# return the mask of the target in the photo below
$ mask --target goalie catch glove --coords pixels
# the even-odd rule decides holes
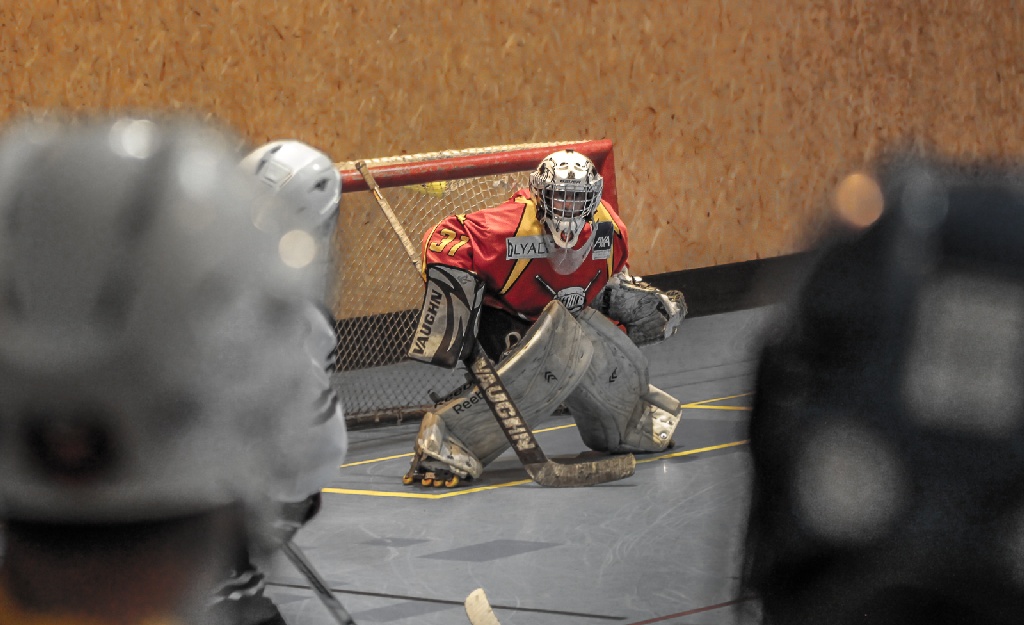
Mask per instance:
[[[625,268],[612,277],[595,299],[592,306],[606,316],[623,324],[626,328],[628,337],[637,345],[643,345],[661,341],[674,335],[687,313],[687,306],[682,292],[675,290],[663,291],[644,282],[637,276],[631,276]]]

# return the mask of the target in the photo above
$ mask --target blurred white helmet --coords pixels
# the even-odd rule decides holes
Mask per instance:
[[[603,180],[592,161],[585,156],[572,150],[563,150],[547,156],[530,176],[530,188],[538,207],[539,216],[553,236],[555,244],[562,248],[574,248],[585,224],[592,218],[601,198],[603,187]]]
[[[56,522],[134,521],[186,514],[236,502],[259,502],[267,481],[266,460],[273,457],[283,416],[306,408],[302,389],[314,367],[302,345],[307,326],[303,294],[309,289],[310,272],[281,258],[280,234],[270,235],[254,227],[251,210],[261,192],[251,178],[238,172],[237,142],[217,131],[185,121],[124,119],[66,124],[23,123],[0,137],[0,516]]]
[[[256,207],[257,225],[266,230],[291,237],[292,245],[297,254],[297,259],[310,258],[322,275],[320,286],[312,296],[323,301],[330,278],[332,236],[336,223],[342,187],[340,174],[329,157],[313,147],[298,141],[275,141],[259,147],[244,158],[240,165],[243,171],[256,176],[278,199]]]

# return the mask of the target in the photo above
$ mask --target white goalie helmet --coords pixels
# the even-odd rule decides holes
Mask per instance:
[[[331,239],[337,219],[342,186],[340,173],[328,156],[303,142],[290,140],[272,142],[255,149],[239,163],[243,171],[256,176],[278,199],[256,206],[256,224],[267,231],[289,235],[297,246],[309,246],[306,254],[316,266],[320,275],[317,290],[311,294],[315,299],[324,300],[331,277]]]
[[[290,140],[272,142],[258,148],[245,157],[240,166],[248,173],[253,174],[283,200],[278,214],[261,214],[260,218],[274,221],[271,225],[281,230],[297,228],[322,232],[333,224],[336,218],[342,189],[340,174],[328,156],[316,149],[302,142]]]
[[[571,248],[575,246],[586,223],[592,218],[601,199],[603,187],[603,179],[592,161],[585,156],[570,149],[556,152],[544,158],[530,177],[530,189],[537,204],[539,216],[553,236],[555,244],[562,248]]]
[[[280,238],[256,229],[250,211],[260,192],[257,184],[238,170],[237,140],[189,121],[123,118],[60,123],[23,122],[0,136],[0,382],[0,518],[83,523],[169,518],[239,502],[260,504],[268,479],[265,464],[273,455],[284,417],[306,408],[299,393],[313,366],[303,347],[308,270],[290,266],[281,255]]]

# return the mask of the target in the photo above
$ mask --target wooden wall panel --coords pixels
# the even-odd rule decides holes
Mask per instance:
[[[454,0],[243,1],[35,0],[29,3],[0,2],[0,118],[57,107],[88,111],[131,108],[190,109],[229,123],[253,143],[296,137],[318,146],[340,160],[502,143],[605,137],[615,140],[621,211],[632,230],[634,271],[641,274],[692,268],[794,252],[839,177],[897,143],[932,147],[945,153],[1005,156],[1024,150],[1021,124],[1024,35],[1021,5],[1013,0],[778,0],[648,0],[644,1]]]

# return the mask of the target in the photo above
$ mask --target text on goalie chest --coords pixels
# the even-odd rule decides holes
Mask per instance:
[[[597,223],[592,246],[576,269],[564,275],[555,270],[548,257],[554,244],[549,234],[514,235],[498,232],[474,233],[466,247],[466,259],[472,259],[470,265],[461,267],[476,273],[485,283],[486,303],[509,309],[533,320],[553,298],[562,302],[571,313],[577,313],[590,304],[612,275],[624,266],[625,252],[618,249],[625,244],[617,237],[611,222]],[[589,226],[583,234],[590,238]],[[458,263],[442,262],[442,264],[458,265]]]

